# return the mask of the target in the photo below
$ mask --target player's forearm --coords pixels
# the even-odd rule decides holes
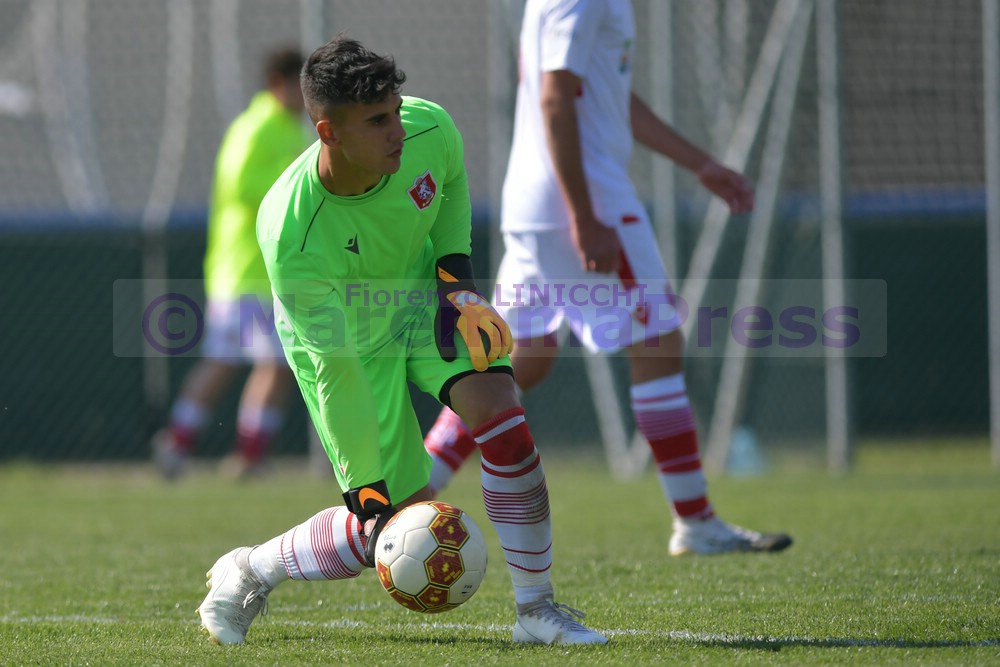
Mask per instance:
[[[454,179],[443,184],[441,191],[441,203],[436,220],[430,231],[431,240],[434,246],[435,259],[452,254],[471,255],[471,205],[466,174],[464,169]]]
[[[643,100],[633,93],[630,102],[630,113],[633,137],[638,142],[652,150],[670,159],[679,165],[693,172],[697,172],[700,168],[713,159],[710,155],[686,139],[678,132],[662,120],[645,104]]]
[[[575,87],[570,91],[570,81],[559,79],[551,74],[545,74],[543,78],[541,102],[543,120],[549,152],[562,194],[574,222],[594,220],[594,215],[586,178],[583,168],[578,119],[575,106]]]

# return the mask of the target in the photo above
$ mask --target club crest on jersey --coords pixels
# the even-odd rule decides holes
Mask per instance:
[[[415,180],[412,186],[408,189],[408,193],[415,206],[420,210],[426,209],[431,203],[436,194],[437,189],[437,185],[432,176],[430,170],[428,170]]]

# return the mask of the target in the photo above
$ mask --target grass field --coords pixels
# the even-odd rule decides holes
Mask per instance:
[[[485,520],[475,467],[465,468],[442,498],[466,508],[483,526],[491,543],[491,563],[484,586],[468,604],[443,616],[422,616],[399,607],[382,592],[372,572],[347,582],[288,583],[271,595],[269,617],[256,621],[244,647],[214,647],[200,632],[194,610],[204,595],[204,572],[225,550],[271,537],[340,499],[334,483],[290,469],[255,484],[224,483],[207,471],[167,486],[141,468],[0,466],[0,664],[91,665],[378,665],[899,664],[1000,664],[1000,474],[990,469],[987,444],[980,442],[861,445],[856,473],[838,479],[817,471],[785,470],[754,478],[712,479],[713,502],[728,521],[791,531],[797,542],[785,554],[667,558],[668,527],[657,481],[651,473],[629,483],[611,480],[601,460],[549,453],[545,458],[554,517],[557,594],[561,600],[588,612],[587,623],[611,637],[608,647],[518,647],[511,644],[512,596],[496,542]]]

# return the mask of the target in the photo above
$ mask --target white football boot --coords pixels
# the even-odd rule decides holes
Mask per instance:
[[[606,644],[608,640],[602,635],[584,626],[577,620],[585,617],[584,613],[566,605],[554,602],[552,593],[536,601],[517,605],[516,621],[513,631],[513,641],[517,643],[540,644]]]
[[[707,519],[674,519],[673,530],[669,544],[669,553],[673,556],[692,554],[704,555],[737,552],[774,552],[781,551],[792,544],[791,536],[782,533],[764,534],[727,523],[714,516]]]
[[[249,563],[250,547],[240,547],[219,558],[207,573],[209,592],[197,611],[201,618],[201,623],[213,642],[220,644],[243,644],[250,625],[259,613],[263,616],[267,614],[267,596],[271,589],[254,574]]]

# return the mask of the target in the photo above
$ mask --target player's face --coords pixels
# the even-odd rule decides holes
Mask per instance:
[[[351,104],[338,109],[335,117],[330,122],[340,153],[356,174],[361,175],[367,173],[380,179],[383,175],[395,173],[400,167],[405,132],[401,122],[400,111],[402,100],[400,94],[391,94],[383,101],[371,104]]]

